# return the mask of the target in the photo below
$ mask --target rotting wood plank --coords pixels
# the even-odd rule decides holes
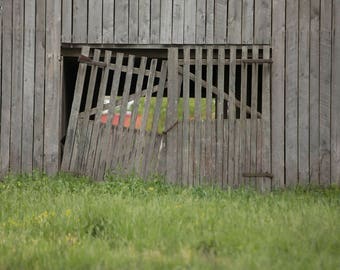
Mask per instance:
[[[115,5],[114,0],[103,0],[103,43],[113,43],[114,41],[114,15],[115,10],[114,5]]]
[[[168,76],[168,103],[166,121],[166,128],[167,130],[175,124],[178,120],[178,84],[179,79],[178,70],[178,48],[168,48],[168,69],[169,67]],[[167,135],[167,178],[170,183],[175,183],[176,181],[177,161],[176,163],[177,151],[177,141],[176,143],[177,135],[172,130]]]
[[[187,44],[195,44],[196,38],[195,40],[196,30],[196,0],[186,0],[185,3],[185,7],[184,26],[184,43]]]
[[[150,11],[151,13],[150,6],[150,0],[139,0],[139,44],[146,44],[150,43],[150,26],[151,16]]]
[[[215,0],[215,17],[214,34],[214,38],[215,44],[225,44],[227,40],[227,9],[228,5],[227,0]]]
[[[213,44],[214,42],[214,21],[215,9],[214,4],[215,6],[215,0],[207,0],[206,5],[206,43],[209,44]]]
[[[161,21],[160,23],[161,8],[161,4],[160,0],[151,0],[151,30],[150,36],[151,34],[150,40],[152,44],[159,44],[160,42],[160,27]]]
[[[218,67],[218,84],[217,107],[217,129],[216,134],[217,138],[216,151],[216,179],[218,179],[220,183],[221,188],[223,185],[223,166],[222,162],[223,158],[223,124],[224,114],[223,116],[224,97],[223,99],[225,84],[225,66],[223,62],[225,58],[225,46],[220,46],[218,50],[218,58],[219,62]],[[228,172],[229,174],[229,169]]]
[[[129,1],[123,0],[115,0],[115,43],[122,44],[127,44],[129,41]]]
[[[207,6],[206,0],[197,0],[196,15],[196,44],[205,44],[206,42],[206,4]]]
[[[66,138],[64,149],[64,154],[61,168],[65,171],[69,171],[72,153],[74,141],[78,118],[78,114],[80,109],[81,100],[83,93],[84,84],[87,66],[87,64],[81,63],[79,65],[74,95],[69,121]],[[83,55],[88,56],[90,51],[90,47],[84,46],[81,53]]]
[[[284,187],[285,183],[285,139],[284,135],[285,133],[285,108],[283,100],[285,100],[285,27],[286,19],[285,15],[286,5],[285,1],[279,0],[273,0],[273,5],[272,26],[273,30],[272,43],[272,56],[274,60],[272,68],[272,108],[271,112],[272,140],[272,163],[273,183],[274,187]]]
[[[228,12],[228,37],[227,39],[229,44],[240,44],[242,40],[242,30],[241,32],[242,24],[242,1],[238,0],[234,1],[229,1]]]
[[[12,1],[6,1],[3,3],[2,18],[2,51],[0,51],[2,55],[2,59],[3,63],[6,63],[7,68],[1,70],[2,75],[1,86],[1,130],[0,128],[1,136],[1,144],[0,151],[1,155],[0,162],[1,163],[0,174],[1,177],[8,173],[10,162],[10,150],[11,110],[11,97],[12,81],[11,77],[12,71],[12,37],[13,33],[12,28],[12,18],[13,10]]]
[[[88,0],[88,43],[102,43],[103,18],[102,16],[103,14],[103,0]]]
[[[338,74],[340,67],[340,30],[338,26],[340,25],[340,1],[333,1],[333,27],[334,31],[333,38],[333,47],[332,60],[333,58],[332,72],[333,76],[332,77],[332,115],[331,114],[332,123],[331,144],[332,142],[331,150],[332,148],[331,159],[332,164],[331,178],[332,184],[340,185],[340,170],[339,166],[340,162],[340,125],[338,116],[340,115],[340,80]]]
[[[23,56],[24,44],[23,42],[24,38],[24,2],[20,0],[13,0],[13,30],[12,67],[12,85],[11,108],[11,122],[10,145],[10,166],[11,172],[16,173],[21,173],[21,162],[22,158],[21,156],[22,146],[22,121],[23,99],[22,95],[23,83],[23,68],[24,54]]]
[[[294,185],[298,179],[298,60],[298,10],[299,12],[298,2],[293,1],[291,2],[287,2],[287,28],[286,51],[286,93],[285,97],[286,99],[285,105],[286,103],[286,128],[285,132],[286,144],[286,185],[289,186]]]
[[[242,43],[245,44],[251,44],[253,43],[254,25],[254,0],[243,0],[242,13],[243,11],[242,20]]]
[[[310,87],[309,89],[310,93],[309,109],[310,115],[309,126],[310,124],[310,133],[309,135],[310,139],[309,143],[310,153],[310,183],[318,186],[320,179],[320,131],[319,133],[320,125],[320,55],[320,0],[312,0],[311,3],[310,42],[310,77],[309,81]]]
[[[310,0],[300,0],[299,19],[299,57],[298,61],[299,65],[299,86],[298,113],[299,117],[298,124],[298,146],[299,144],[298,153],[299,175],[299,185],[309,185],[310,173],[309,155],[310,157],[309,140],[310,129],[309,122],[309,114],[310,90],[309,86],[310,68]]]
[[[139,0],[129,0],[129,25],[128,23],[129,31],[128,35],[129,37],[129,43],[132,44],[137,44],[139,40],[138,36],[139,32]]]
[[[72,35],[72,42],[75,43],[85,43],[87,42],[87,38],[88,18],[87,0],[73,0],[73,11],[72,15],[73,19],[72,30],[73,30]]]
[[[331,135],[330,131],[331,127],[331,74],[332,52],[331,48],[332,40],[332,0],[321,1],[320,38],[320,184],[326,186],[330,184],[331,170]]]
[[[184,13],[184,5],[185,1],[183,0],[174,0],[173,3],[173,29],[175,29],[176,30],[172,32],[172,43],[175,44],[183,44],[184,36],[183,37],[184,31],[184,18],[185,20]]]
[[[256,44],[270,44],[271,40],[271,21],[272,23],[271,16],[272,9],[271,6],[271,0],[255,0],[255,10],[254,31],[254,40]],[[288,15],[288,10],[287,13]]]
[[[163,44],[169,44],[171,43],[172,33],[172,0],[161,0],[161,10],[160,34],[160,43]]]
[[[62,42],[67,43],[71,43],[72,37],[72,0],[63,0],[62,3]],[[37,0],[37,10],[39,7],[38,2],[39,0]],[[46,3],[41,3],[41,0],[40,3],[40,4],[44,5]],[[39,27],[38,23],[37,26],[38,27]]]
[[[27,173],[32,172],[33,166],[33,147],[34,140],[33,136],[34,116],[34,93],[35,83],[34,79],[35,73],[34,67],[35,61],[35,29],[36,5],[35,1],[26,1],[24,6],[25,10],[24,19],[25,30],[24,37],[24,50],[23,81],[23,114],[22,131],[23,129],[22,138],[22,172]]]
[[[34,124],[33,165],[33,169],[43,171],[43,167],[44,147],[44,121],[45,79],[45,31],[45,25],[46,21],[45,10],[45,0],[37,0],[36,5],[36,15],[35,50],[35,78],[34,101]]]
[[[229,142],[228,153],[229,156],[228,161],[228,174],[229,178],[228,181],[228,185],[233,186],[235,185],[235,177],[236,179],[235,171],[237,153],[236,155],[237,150],[235,144],[235,140],[236,132],[235,134],[236,110],[235,102],[236,96],[236,91],[235,87],[236,81],[236,47],[230,47],[230,60],[231,62],[229,70],[229,92],[228,115],[229,132],[228,137]],[[255,112],[255,117],[257,117],[257,112]]]

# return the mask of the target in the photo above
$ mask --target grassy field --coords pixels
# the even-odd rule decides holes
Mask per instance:
[[[213,188],[197,188],[185,189],[164,184],[160,181],[154,180],[144,183],[131,176],[128,182],[117,177],[104,183],[95,184],[83,179],[62,175],[51,178],[37,174],[29,177],[9,177],[0,183],[0,269],[340,269],[340,188],[320,189],[297,189],[284,192],[278,191],[268,194],[260,194],[250,190],[224,191]]]

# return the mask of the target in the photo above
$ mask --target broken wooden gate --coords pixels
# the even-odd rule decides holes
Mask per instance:
[[[163,61],[119,53],[112,55],[112,51],[105,51],[104,61],[100,60],[101,51],[94,49],[93,58],[89,56],[89,47],[83,48],[65,146],[62,169],[90,176],[97,179],[103,179],[105,172],[118,170],[128,174],[133,173],[146,177],[153,173],[164,174],[170,182],[188,185],[213,184],[224,186],[257,185],[262,187],[271,185],[270,74],[270,46],[206,46],[185,46],[180,48],[168,48],[168,61]],[[132,103],[129,113],[129,125],[125,124],[127,116],[127,106]],[[142,118],[140,125],[136,125],[138,117]],[[118,123],[113,121],[118,117]]]

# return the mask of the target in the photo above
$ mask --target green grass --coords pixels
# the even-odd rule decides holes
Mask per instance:
[[[222,191],[216,188],[184,188],[167,185],[156,179],[146,183],[132,177],[126,181],[119,177],[115,177],[104,183],[93,183],[85,179],[62,175],[51,178],[36,173],[32,176],[8,177],[0,185],[0,269],[340,269],[340,188],[321,189],[313,188],[278,191],[268,194],[261,194],[246,189]]]

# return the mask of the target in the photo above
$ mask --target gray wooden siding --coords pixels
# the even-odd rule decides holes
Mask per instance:
[[[271,44],[271,0],[263,0],[259,1],[249,0],[196,0],[114,0],[73,0],[62,0],[62,42],[78,44],[86,43],[93,44],[219,44],[239,44],[243,43],[250,44],[254,41],[259,44]],[[115,8],[112,8],[112,2],[115,2]]]

